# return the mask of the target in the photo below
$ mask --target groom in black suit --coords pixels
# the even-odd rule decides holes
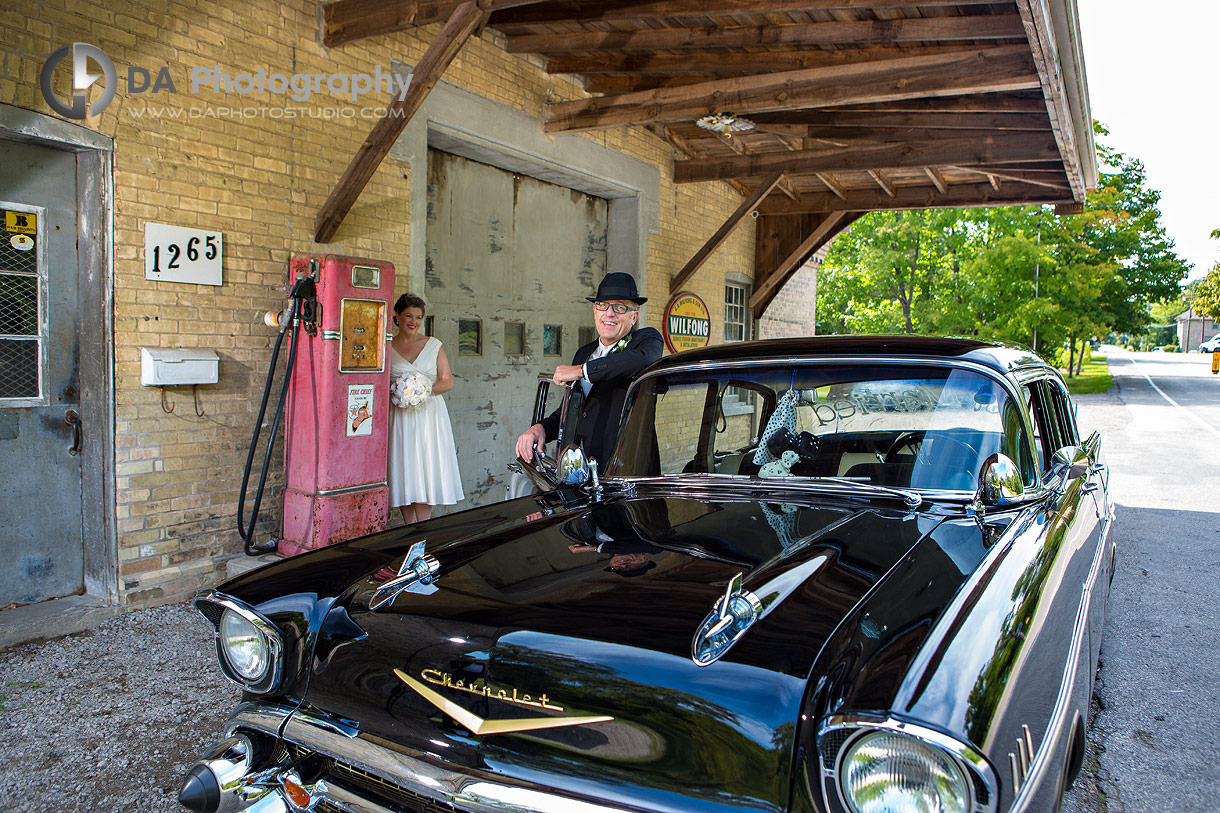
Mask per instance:
[[[646,297],[639,297],[634,278],[628,273],[614,272],[603,277],[595,297],[587,297],[594,305],[594,323],[599,338],[577,349],[571,365],[558,365],[552,379],[558,386],[577,381],[586,388],[586,399],[577,425],[575,442],[604,469],[615,446],[628,385],[643,369],[661,357],[663,342],[661,334],[654,328],[635,329],[639,316],[639,305],[646,302]],[[531,426],[516,441],[516,455],[527,461],[533,460],[534,446],[540,447],[558,435],[559,415],[558,410],[538,424]]]

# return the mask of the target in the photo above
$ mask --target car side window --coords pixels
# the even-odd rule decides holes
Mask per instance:
[[[1053,406],[1061,433],[1062,445],[1079,445],[1079,434],[1071,404],[1066,394],[1056,382],[1048,381],[1043,382],[1045,388],[1047,401]]]
[[[1034,453],[1043,471],[1047,469],[1048,460],[1044,439],[1048,436],[1044,422],[1044,417],[1038,407],[1038,400],[1033,386],[1026,384],[1023,388],[1028,411],[1032,419],[1033,429],[1032,439],[1034,448]]]

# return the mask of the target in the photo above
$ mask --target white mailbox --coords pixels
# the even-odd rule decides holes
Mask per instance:
[[[142,367],[141,372],[141,383],[145,386],[175,386],[218,383],[218,357],[215,352],[204,350],[153,348],[141,348]]]

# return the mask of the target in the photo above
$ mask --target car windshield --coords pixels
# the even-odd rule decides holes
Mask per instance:
[[[1027,484],[1034,479],[1034,464],[1018,407],[997,381],[967,368],[907,365],[760,365],[743,368],[728,367],[670,372],[640,380],[628,407],[623,432],[609,474],[625,478],[690,473],[764,477],[844,478],[854,481],[899,488],[975,490],[984,463],[992,454],[1003,453],[1019,465]]]

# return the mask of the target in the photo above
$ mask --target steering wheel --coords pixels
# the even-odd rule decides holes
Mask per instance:
[[[905,448],[910,448],[917,455],[921,446],[927,435],[926,431],[912,430],[903,432],[897,437],[886,451],[883,462],[888,465],[897,462],[898,453]],[[976,455],[976,450],[967,443],[951,435],[942,433],[936,433],[930,438],[934,441],[944,441],[957,446],[966,453],[968,459]]]

